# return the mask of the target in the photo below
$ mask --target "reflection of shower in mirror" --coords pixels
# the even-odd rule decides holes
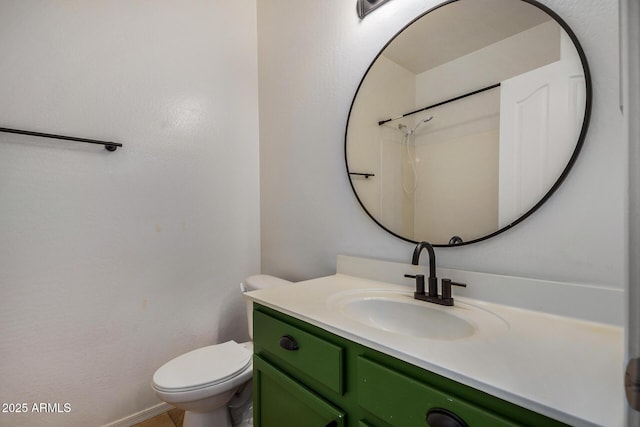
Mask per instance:
[[[408,197],[413,197],[417,188],[418,183],[418,179],[416,167],[415,148],[412,155],[410,148],[410,139],[415,133],[419,126],[432,120],[434,116],[427,116],[421,120],[409,131],[408,128],[405,124],[399,124],[398,128],[404,135],[402,144],[405,146],[401,156],[401,175],[400,177],[404,194]],[[409,189],[405,183],[405,171],[404,169],[407,162],[411,167],[411,175],[413,179],[413,186]]]
[[[412,130],[408,131],[406,130],[408,129],[406,125],[402,124],[398,124],[398,129],[404,132],[406,136],[410,136],[414,134],[418,127],[424,123],[428,122],[433,119],[433,116],[427,116],[422,120],[416,124],[416,125]]]

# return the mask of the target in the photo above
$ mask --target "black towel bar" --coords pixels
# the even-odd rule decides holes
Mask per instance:
[[[0,132],[10,133],[17,134],[49,138],[65,140],[88,143],[104,145],[108,151],[115,151],[119,147],[124,146],[120,143],[83,138],[52,134],[37,132],[14,129],[0,127]]]

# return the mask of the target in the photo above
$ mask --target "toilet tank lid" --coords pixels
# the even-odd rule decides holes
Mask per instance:
[[[272,276],[260,274],[261,275],[254,275],[247,277],[241,285],[242,292],[244,292],[263,289],[275,287],[293,283],[289,281]]]

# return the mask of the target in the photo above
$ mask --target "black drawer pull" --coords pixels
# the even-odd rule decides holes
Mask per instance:
[[[284,349],[290,351],[295,351],[299,349],[299,347],[295,339],[289,335],[285,335],[280,338],[279,345]]]
[[[427,423],[430,427],[468,427],[467,423],[455,414],[445,409],[439,408],[435,408],[428,411],[426,415],[426,419]]]

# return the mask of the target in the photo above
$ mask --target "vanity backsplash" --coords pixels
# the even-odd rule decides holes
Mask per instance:
[[[556,315],[619,326],[624,325],[624,290],[591,285],[578,284],[458,270],[438,266],[438,275],[459,282],[467,283],[467,287],[454,289],[454,295]],[[416,282],[410,278],[405,278],[404,274],[426,274],[428,267],[424,265],[415,266],[409,263],[403,263],[343,255],[338,255],[336,273],[405,285],[412,290]]]

